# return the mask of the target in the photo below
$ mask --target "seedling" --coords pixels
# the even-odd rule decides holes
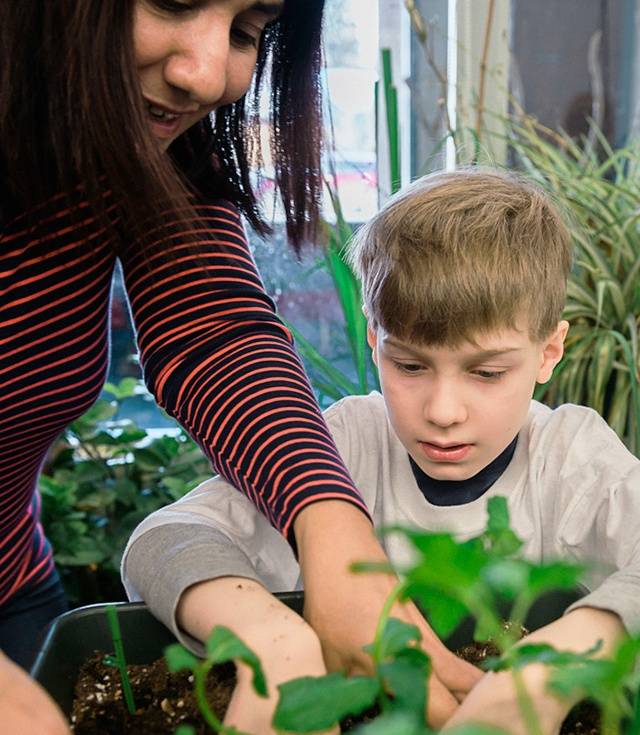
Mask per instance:
[[[239,659],[250,667],[253,672],[252,684],[255,691],[261,696],[267,697],[266,681],[261,665],[257,657],[232,631],[223,626],[216,626],[212,631],[206,643],[206,657],[200,660],[179,644],[173,644],[165,649],[165,656],[170,672],[190,670],[194,677],[194,687],[198,707],[205,721],[213,731],[226,735],[247,735],[234,728],[223,725],[209,705],[206,695],[206,679],[213,666]],[[178,729],[174,735],[192,735],[192,728],[182,725]]]
[[[563,562],[535,564],[516,556],[522,544],[510,527],[505,498],[492,498],[488,504],[489,522],[484,534],[459,544],[450,534],[432,534],[401,528],[387,529],[386,533],[402,533],[417,551],[417,562],[403,571],[403,579],[385,605],[372,644],[364,648],[373,658],[374,676],[348,677],[339,672],[320,677],[304,677],[279,685],[280,698],[272,724],[276,730],[294,733],[311,733],[335,727],[346,715],[357,716],[377,703],[382,714],[372,722],[359,727],[353,735],[432,735],[426,723],[427,681],[430,671],[429,657],[420,649],[420,630],[390,616],[394,603],[413,598],[426,613],[433,628],[442,637],[448,636],[467,614],[476,618],[475,640],[493,639],[502,655],[487,662],[487,669],[512,671],[523,716],[531,735],[541,732],[535,709],[522,679],[522,667],[535,662],[555,667],[548,685],[560,696],[592,697],[603,709],[603,735],[620,735],[623,719],[629,723],[624,735],[640,735],[640,674],[634,670],[640,651],[640,638],[625,638],[611,659],[593,659],[599,645],[584,653],[560,652],[547,645],[514,645],[531,604],[544,593],[554,589],[574,589],[583,570],[582,566]],[[165,650],[170,670],[188,669],[193,671],[197,701],[205,720],[213,730],[228,735],[246,735],[221,724],[206,702],[204,683],[211,666],[238,658],[254,668],[253,687],[260,694],[266,695],[266,685],[258,659],[228,628],[216,627],[207,642],[207,658],[202,662],[177,644]],[[451,730],[452,735],[492,735],[503,732],[488,726],[466,725]],[[362,563],[353,566],[356,571],[390,572],[389,565]],[[503,626],[503,601],[510,603],[512,626]],[[193,735],[193,729],[182,725],[174,735]]]
[[[128,674],[126,661],[119,622],[117,610],[115,605],[111,604],[106,607],[106,612],[112,639],[115,653],[115,657],[107,657],[106,662],[111,665],[115,665],[119,671],[124,698],[128,711],[133,716],[136,712],[136,706]]]

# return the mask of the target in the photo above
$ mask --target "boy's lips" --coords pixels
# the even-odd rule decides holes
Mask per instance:
[[[466,458],[472,448],[473,444],[455,444],[443,445],[421,441],[419,443],[424,453],[429,460],[440,462],[457,462]]]

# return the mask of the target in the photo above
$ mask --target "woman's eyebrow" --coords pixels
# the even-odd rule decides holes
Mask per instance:
[[[259,0],[251,6],[250,10],[259,12],[273,19],[279,16],[283,12],[284,6],[284,2],[276,2],[270,3]]]

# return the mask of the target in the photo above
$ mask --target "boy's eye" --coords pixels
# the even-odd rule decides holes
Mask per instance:
[[[481,370],[474,370],[473,374],[486,380],[497,380],[507,372],[503,370],[501,371]]]
[[[405,363],[396,361],[392,361],[396,369],[402,372],[409,374],[415,374],[419,372],[423,369],[421,364],[413,363]]]

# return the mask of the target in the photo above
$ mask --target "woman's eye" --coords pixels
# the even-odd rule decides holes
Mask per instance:
[[[187,2],[178,2],[178,0],[155,0],[155,4],[161,9],[173,13],[184,13],[193,9],[192,4]]]
[[[242,48],[247,48],[251,47],[257,49],[260,41],[260,33],[251,33],[235,26],[231,31],[232,40],[235,45]]]

